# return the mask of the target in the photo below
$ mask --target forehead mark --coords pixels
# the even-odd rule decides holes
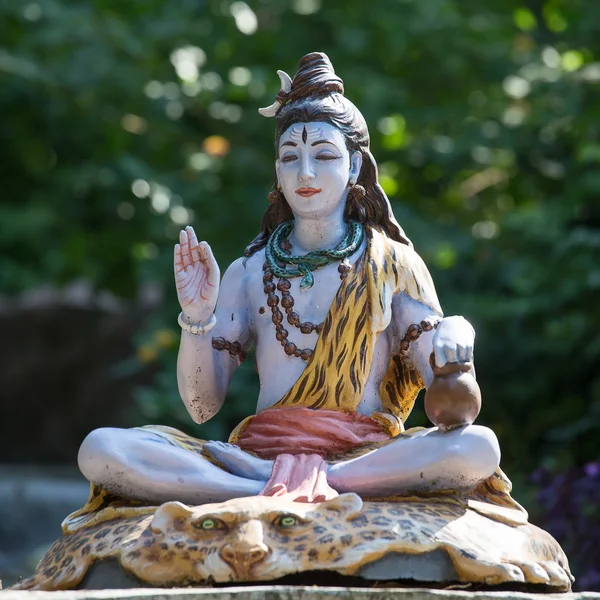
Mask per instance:
[[[304,126],[302,134],[302,140],[305,144],[307,141],[307,133],[306,126]]]
[[[305,144],[308,139],[318,139],[322,137],[326,137],[324,131],[321,127],[317,126],[310,126],[307,128],[305,124],[296,124],[291,126],[287,133],[286,138],[288,135],[291,140],[298,141],[302,140]],[[306,130],[306,139],[304,139],[304,133]]]

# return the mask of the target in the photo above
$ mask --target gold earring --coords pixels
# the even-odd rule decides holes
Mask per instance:
[[[268,194],[268,200],[270,204],[275,204],[279,203],[283,201],[284,197],[279,187],[277,189],[271,190]]]
[[[351,183],[350,188],[348,192],[348,202],[356,208],[356,210],[359,210],[360,205],[366,196],[366,191],[364,187],[355,183]]]

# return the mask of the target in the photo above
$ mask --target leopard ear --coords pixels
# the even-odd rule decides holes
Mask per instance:
[[[157,509],[151,522],[150,527],[154,532],[164,532],[173,527],[175,521],[179,519],[187,519],[192,512],[186,505],[176,501],[172,501],[163,504]]]
[[[356,516],[362,512],[363,506],[363,501],[356,493],[344,493],[330,500],[323,502],[321,506],[328,510],[335,511],[348,520]]]

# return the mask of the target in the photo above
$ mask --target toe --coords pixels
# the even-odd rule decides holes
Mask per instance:
[[[528,583],[533,583],[546,584],[550,583],[550,578],[545,569],[540,565],[536,563],[519,563],[519,568],[524,572],[525,578]]]
[[[550,580],[550,585],[558,588],[561,590],[569,590],[571,586],[571,580],[570,578],[562,567],[556,563],[551,561],[544,561],[539,564],[544,568],[548,575]]]
[[[214,441],[208,441],[203,445],[203,449],[205,450],[215,457],[215,454],[218,453],[223,450],[223,447],[222,442]]]
[[[520,583],[525,581],[525,577],[523,571],[518,566],[511,564],[503,564],[501,565],[496,565],[491,571],[485,579],[485,583],[489,585],[494,585],[511,582],[518,582]]]

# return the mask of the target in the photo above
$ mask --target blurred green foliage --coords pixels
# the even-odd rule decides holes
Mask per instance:
[[[477,369],[485,403],[480,421],[494,428],[500,437],[506,471],[518,482],[539,463],[553,468],[579,465],[598,456],[597,430],[600,423],[600,309],[597,302],[600,286],[600,8],[597,0],[386,0],[369,3],[345,0],[178,0],[81,1],[40,0],[0,3],[0,292],[12,294],[41,283],[63,284],[80,277],[123,298],[133,298],[144,282],[160,284],[168,300],[138,341],[140,351],[131,364],[158,361],[162,368],[153,388],[138,390],[140,412],[131,422],[167,422],[204,437],[223,438],[240,419],[254,411],[257,384],[250,360],[235,377],[224,411],[203,427],[193,426],[178,396],[175,381],[177,303],[172,282],[172,248],[180,228],[189,223],[211,244],[223,270],[256,234],[273,177],[273,123],[257,115],[257,108],[271,103],[278,89],[277,68],[293,74],[300,56],[314,50],[326,51],[345,82],[346,92],[367,117],[382,181],[399,220],[432,271],[446,314],[464,314],[477,328]],[[423,413],[417,409],[409,424],[426,424]]]

